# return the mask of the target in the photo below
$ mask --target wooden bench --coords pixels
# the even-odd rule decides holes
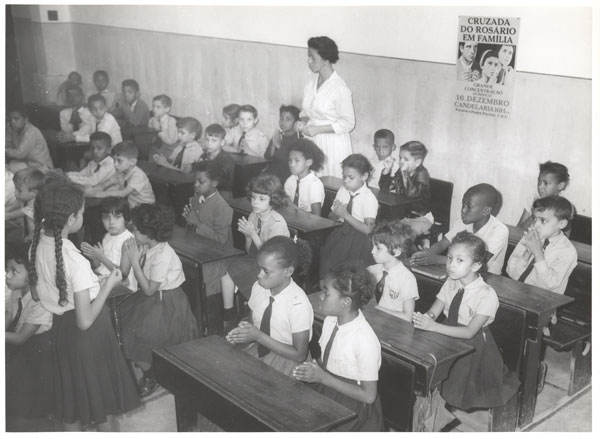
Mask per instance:
[[[193,431],[197,429],[198,413],[225,431],[246,432],[278,431],[293,432],[328,431],[356,417],[354,412],[313,390],[310,386],[285,375],[217,336],[211,336],[190,342],[153,351],[153,368],[158,382],[175,396],[177,431]]]

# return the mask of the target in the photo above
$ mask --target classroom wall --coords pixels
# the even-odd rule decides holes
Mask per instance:
[[[516,222],[526,201],[535,190],[538,163],[550,159],[565,163],[572,172],[572,183],[565,193],[582,214],[591,215],[591,80],[552,75],[517,72],[514,93],[512,119],[503,120],[460,113],[454,111],[455,64],[342,52],[336,68],[352,90],[357,122],[352,138],[355,151],[371,154],[372,134],[377,128],[386,127],[396,132],[398,145],[413,138],[423,141],[431,151],[425,162],[432,176],[454,182],[452,222],[457,221],[462,194],[471,185],[482,182],[492,183],[503,193],[504,204],[498,218],[509,223]],[[70,7],[70,23],[51,24],[39,23],[46,57],[64,42],[67,48],[72,44],[72,60],[67,49],[61,81],[72,68],[82,72],[90,90],[92,71],[102,68],[111,73],[111,83],[117,87],[123,79],[134,77],[141,83],[144,100],[166,91],[174,100],[173,114],[194,115],[204,126],[220,120],[222,106],[231,102],[254,104],[258,109],[261,121],[259,127],[270,136],[277,127],[278,108],[282,103],[300,105],[303,86],[309,76],[303,37],[301,47],[133,29],[118,21],[112,8],[91,10],[83,7]],[[177,15],[179,21],[173,22],[173,16],[166,15],[162,26],[177,24],[171,29],[189,31],[190,9]],[[56,62],[43,61],[42,54],[36,52],[36,62],[46,64],[51,80],[56,72]],[[435,40],[455,40],[457,16],[448,15],[446,21],[452,22],[452,34]],[[156,10],[151,7],[148,20],[136,21],[150,27],[157,25]],[[193,16],[199,30],[213,20]],[[64,26],[70,31],[46,32],[45,27]],[[525,23],[522,19],[522,50],[526,52]],[[100,24],[74,22],[90,20],[93,15]],[[327,34],[326,27],[307,34]],[[252,19],[260,22],[268,19],[257,14]],[[453,41],[451,53],[455,57],[456,45]]]

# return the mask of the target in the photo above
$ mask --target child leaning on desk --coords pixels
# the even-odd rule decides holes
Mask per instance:
[[[503,406],[502,391],[505,384],[512,384],[517,391],[518,383],[515,376],[507,375],[505,383],[503,360],[488,326],[493,322],[499,303],[495,290],[485,282],[480,272],[485,265],[486,253],[486,246],[482,239],[467,231],[462,231],[456,235],[449,247],[446,263],[448,278],[438,294],[434,303],[426,313],[414,312],[413,323],[416,328],[435,332],[460,339],[476,349],[472,354],[459,358],[451,368],[448,379],[443,383],[441,393],[446,402],[452,406],[465,410],[478,407],[485,408]],[[447,319],[442,324],[435,321],[443,311]]]
[[[377,389],[377,385],[381,363],[381,348],[378,338],[360,310],[371,299],[370,276],[363,269],[341,268],[325,276],[320,305],[321,312],[326,315],[319,341],[322,355],[319,360],[308,361],[294,368],[293,377],[300,380],[316,384],[319,392],[350,409],[358,415],[353,421],[339,427],[334,431],[383,431],[382,408]]]
[[[177,128],[178,144],[168,158],[160,153],[153,154],[153,161],[159,165],[172,169],[186,173],[190,172],[192,168],[192,164],[200,159],[204,152],[203,148],[196,140],[202,136],[202,126],[198,120],[192,117],[184,117],[177,121]]]

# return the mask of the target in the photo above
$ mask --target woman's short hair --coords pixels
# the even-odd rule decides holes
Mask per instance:
[[[339,53],[337,45],[332,39],[326,36],[319,36],[310,38],[307,43],[309,48],[316,50],[321,58],[328,61],[332,64],[335,64],[339,59]]]

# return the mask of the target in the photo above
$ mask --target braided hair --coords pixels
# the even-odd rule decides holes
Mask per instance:
[[[371,299],[373,290],[372,277],[365,269],[357,267],[343,267],[327,273],[325,279],[334,279],[334,287],[339,291],[341,295],[348,297],[352,300],[351,309],[356,310],[367,304]]]
[[[33,239],[30,251],[28,272],[32,296],[37,301],[38,297],[36,289],[38,278],[35,264],[37,248],[42,228],[47,232],[52,232],[55,242],[56,276],[55,280],[59,293],[59,305],[64,307],[67,303],[67,283],[65,277],[64,262],[62,254],[62,231],[71,215],[76,215],[84,204],[83,187],[63,180],[59,180],[48,183],[36,196],[34,207],[34,221],[35,225]]]

